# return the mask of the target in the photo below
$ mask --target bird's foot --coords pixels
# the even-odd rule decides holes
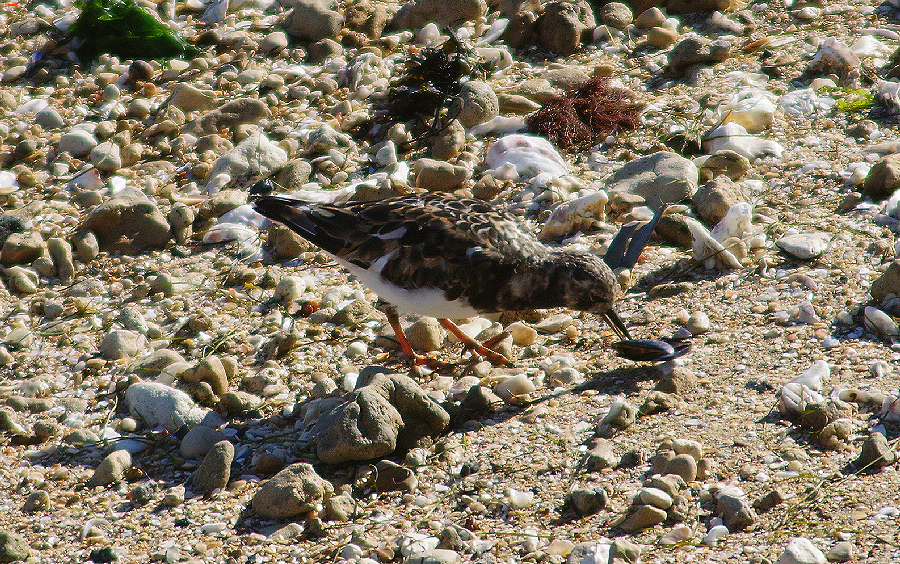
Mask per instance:
[[[503,332],[481,343],[465,334],[458,326],[448,319],[438,319],[438,321],[463,343],[464,347],[476,355],[487,360],[496,366],[502,366],[509,367],[513,366],[512,362],[502,354],[490,348],[496,345],[508,336],[509,332]]]

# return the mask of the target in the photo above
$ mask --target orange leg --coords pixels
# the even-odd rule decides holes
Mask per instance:
[[[438,360],[419,355],[414,351],[404,333],[395,307],[388,307],[384,310],[389,323],[394,331],[402,352],[412,367],[424,365],[434,370],[448,369],[451,365]]]
[[[464,333],[458,326],[448,319],[437,319],[440,323],[463,343],[465,347],[473,351],[473,353],[486,359],[496,366],[512,366],[512,363],[503,355],[489,348],[503,340],[509,334],[503,333],[488,340],[483,344],[473,339]]]

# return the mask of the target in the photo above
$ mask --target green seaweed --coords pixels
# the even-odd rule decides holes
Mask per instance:
[[[837,98],[836,108],[841,112],[850,113],[867,111],[873,107],[875,103],[874,95],[869,91],[862,89],[858,89],[835,87],[824,87],[823,91]]]
[[[187,44],[179,35],[135,4],[134,0],[82,0],[74,4],[82,11],[70,29],[71,34],[80,40],[81,44],[76,50],[76,54],[84,61],[95,59],[102,52],[126,58],[159,59],[195,56],[198,52],[195,48]]]

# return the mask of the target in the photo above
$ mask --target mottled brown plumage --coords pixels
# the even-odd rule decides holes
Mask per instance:
[[[609,267],[595,254],[560,251],[544,245],[513,216],[484,201],[434,193],[425,195],[410,195],[369,202],[352,202],[341,204],[314,204],[276,196],[261,197],[253,203],[261,214],[283,223],[336,258],[382,297],[404,311],[444,318],[455,308],[481,313],[561,307],[606,315],[610,311],[617,297],[617,283]],[[430,298],[423,303],[422,294]]]

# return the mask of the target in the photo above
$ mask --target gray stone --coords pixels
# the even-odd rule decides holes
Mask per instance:
[[[900,259],[894,259],[888,266],[884,273],[877,279],[872,284],[869,292],[876,301],[880,303],[885,299],[888,294],[900,295]]]
[[[616,537],[613,542],[610,554],[610,564],[623,564],[621,563],[637,564],[640,560],[642,550],[641,546],[622,537]]]
[[[432,158],[439,160],[447,160],[456,158],[465,148],[465,129],[458,119],[453,119],[436,135],[430,141],[430,151]]]
[[[289,44],[287,34],[282,31],[272,31],[260,39],[259,46],[260,50],[267,53],[279,53],[288,47]]]
[[[218,430],[203,425],[199,425],[190,430],[181,441],[179,450],[182,456],[187,459],[199,459],[205,457],[215,445],[221,441],[225,440],[225,436]]]
[[[635,18],[634,23],[637,28],[649,29],[655,27],[660,26],[665,22],[666,16],[659,8],[654,6],[643,11]]]
[[[880,201],[889,198],[896,190],[900,189],[900,153],[893,153],[883,157],[872,166],[864,181],[862,188],[863,193],[875,201]]]
[[[832,238],[831,234],[818,232],[805,232],[784,236],[776,241],[776,245],[786,254],[790,257],[801,260],[811,260],[819,257],[829,248]]]
[[[803,73],[807,76],[817,76],[834,75],[838,77],[839,85],[847,87],[855,85],[860,75],[861,62],[858,56],[846,45],[834,37],[829,37],[820,43],[816,52]]]
[[[73,240],[78,258],[82,263],[88,264],[98,256],[100,251],[99,241],[93,231],[81,231],[74,235]]]
[[[674,474],[668,474],[664,475],[651,477],[645,484],[648,487],[655,488],[665,492],[674,499],[680,492],[686,488],[686,483],[681,476]]]
[[[0,531],[0,562],[5,563],[9,563],[23,561],[30,557],[31,551],[27,541],[22,537],[15,533],[4,531]]]
[[[299,190],[304,184],[308,183],[312,173],[312,166],[306,159],[296,158],[289,161],[275,174],[274,179],[275,183],[286,191],[291,192]]]
[[[67,285],[72,283],[74,278],[75,270],[73,258],[73,253],[71,245],[63,238],[53,237],[47,240],[47,249],[61,284]]]
[[[218,134],[220,130],[225,129],[235,131],[239,125],[258,122],[269,114],[268,108],[261,100],[249,98],[241,98],[227,102],[220,107],[210,111],[199,118],[182,127],[182,133],[189,133],[199,138],[208,135]]]
[[[202,463],[196,470],[192,477],[192,483],[203,493],[207,495],[211,494],[216,490],[225,488],[229,482],[231,465],[235,454],[234,446],[228,440],[221,440],[214,445],[205,456]]]
[[[264,519],[278,520],[291,518],[313,509],[330,498],[333,492],[333,488],[331,484],[317,475],[312,466],[306,463],[298,463],[288,466],[262,485],[252,499],[251,504],[252,509]]]
[[[721,517],[723,522],[731,532],[741,531],[753,525],[757,520],[757,516],[755,511],[751,507],[747,500],[743,497],[724,492],[718,496],[716,513]]]
[[[532,41],[536,33],[536,23],[537,17],[532,11],[523,11],[510,15],[508,23],[501,37],[510,49],[519,49],[527,47]]]
[[[361,373],[357,382],[357,389],[343,398],[343,402],[318,418],[310,431],[310,444],[315,446],[319,459],[327,463],[336,464],[353,460],[364,460],[384,456],[399,448],[406,450],[415,446],[425,437],[437,435],[444,430],[449,422],[449,415],[408,376],[397,374],[384,374],[372,369]]]
[[[243,190],[233,189],[227,189],[211,195],[206,201],[201,203],[197,215],[201,219],[215,219],[247,202],[247,192]]]
[[[430,191],[452,191],[461,187],[465,181],[471,177],[472,171],[464,166],[428,158],[421,158],[416,160],[413,166],[416,187],[424,188]]]
[[[595,472],[600,471],[606,468],[613,468],[619,464],[619,458],[615,453],[613,443],[607,439],[599,437],[594,437],[588,444],[588,450],[585,462],[585,466],[588,471]]]
[[[31,230],[21,233],[11,233],[2,244],[2,248],[0,248],[0,262],[5,266],[10,266],[18,264],[29,264],[43,255],[46,245],[42,237],[37,231]]]
[[[337,311],[331,319],[332,323],[345,326],[356,326],[371,318],[375,311],[373,306],[367,301],[358,299],[351,302],[344,307]]]
[[[702,179],[707,181],[722,175],[734,181],[738,181],[746,175],[750,168],[750,164],[748,158],[732,150],[726,149],[722,149],[711,155],[702,162],[700,172]],[[739,201],[743,199],[739,195],[735,201]]]
[[[39,125],[46,130],[50,130],[62,128],[65,124],[65,122],[59,113],[55,108],[48,106],[35,114],[35,123]]]
[[[49,493],[45,490],[38,490],[33,492],[27,497],[22,509],[25,512],[36,512],[48,508],[50,501]]]
[[[826,560],[825,555],[806,538],[800,537],[792,539],[788,542],[783,552],[777,561],[777,564],[825,564]]]
[[[861,471],[872,473],[880,471],[883,468],[892,464],[897,461],[897,456],[896,452],[892,450],[890,444],[882,433],[872,432],[869,436],[863,443],[859,457],[853,463],[855,467]]]
[[[92,133],[82,128],[73,128],[61,137],[58,146],[59,151],[69,153],[72,157],[80,158],[89,154],[93,148],[97,146],[98,142]]]
[[[409,328],[405,330],[405,334],[410,344],[414,350],[421,352],[429,352],[438,350],[442,347],[446,337],[446,332],[436,319],[429,317],[422,317],[413,323]]]
[[[117,251],[127,254],[135,254],[149,248],[163,248],[170,239],[170,226],[156,205],[140,190],[128,187],[114,197],[95,208],[81,224],[81,231],[92,231],[97,238],[100,249],[111,251]]]
[[[668,55],[669,67],[676,72],[683,71],[689,67],[699,64],[709,64],[724,61],[731,55],[731,43],[725,39],[713,41],[700,36],[692,36],[684,39],[672,48]]]
[[[776,488],[759,497],[752,503],[752,506],[756,511],[763,512],[767,511],[784,502],[785,499],[784,494],[780,489]]]
[[[637,158],[625,164],[607,180],[608,191],[631,194],[643,197],[648,206],[655,209],[661,205],[677,202],[692,196],[697,189],[699,171],[693,162],[673,152],[662,151],[643,157]]]
[[[287,33],[300,40],[314,42],[322,39],[336,37],[341,28],[344,19],[342,15],[336,11],[337,3],[333,0],[298,0],[283,21],[282,26]]]
[[[686,454],[679,454],[669,460],[664,469],[663,474],[674,474],[680,476],[686,483],[690,483],[696,478],[697,472],[697,463],[693,456]]]
[[[173,89],[169,103],[174,106],[186,112],[191,111],[205,111],[214,109],[217,104],[216,96],[214,90],[202,90],[191,84],[186,82],[179,82]]]
[[[191,239],[193,232],[193,223],[196,217],[194,209],[182,202],[176,202],[171,207],[167,216],[172,236],[176,243],[180,245],[185,245]]]
[[[723,219],[732,205],[744,200],[739,187],[726,176],[717,176],[700,187],[691,197],[696,212],[707,225],[713,226]]]
[[[161,383],[153,382],[137,382],[128,387],[125,394],[125,398],[132,416],[141,420],[150,428],[162,427],[171,432],[177,431],[183,426],[193,427],[202,424],[212,427],[217,427],[223,423],[221,416],[198,407],[186,393]]]
[[[279,169],[287,163],[288,156],[285,150],[262,134],[258,134],[247,137],[234,148],[215,161],[208,177],[210,180],[207,184],[207,191],[210,192],[230,186],[244,187],[270,175],[274,171]],[[228,182],[222,183],[217,177],[226,173],[229,178]]]
[[[108,141],[99,144],[90,151],[89,158],[92,164],[99,170],[103,172],[113,172],[122,167],[122,160],[120,147],[115,142]]]
[[[131,467],[132,461],[131,454],[125,450],[116,450],[105,457],[95,469],[90,481],[91,485],[107,485],[121,481],[126,470]]]
[[[660,489],[651,487],[644,487],[639,491],[640,501],[644,504],[654,506],[664,510],[669,508],[673,503],[673,497],[666,492]]]
[[[624,29],[633,22],[633,15],[629,6],[619,2],[611,2],[602,6],[599,11],[598,18],[605,24],[618,29]]]
[[[586,516],[595,514],[608,506],[609,502],[609,497],[605,489],[599,487],[588,489],[578,489],[571,491],[568,497],[571,505],[579,516]]]
[[[333,149],[341,149],[349,147],[351,143],[351,138],[346,134],[336,130],[327,124],[324,124],[310,134],[305,150],[309,156],[316,156],[325,155]]]
[[[137,332],[123,329],[113,329],[106,333],[102,339],[99,348],[99,352],[106,358],[115,360],[125,358],[134,357],[142,353],[149,346],[146,337]]]
[[[413,555],[406,561],[410,564],[457,564],[460,560],[460,556],[458,552],[448,549],[436,548],[425,552]]]
[[[540,17],[536,21],[535,28],[539,43],[545,49],[562,56],[570,55],[579,49],[583,43],[589,43],[596,23],[591,5],[584,0],[560,1],[548,3]]]
[[[326,501],[323,513],[323,518],[330,521],[347,522],[351,520],[356,512],[357,507],[357,503],[350,494],[340,494],[332,497]]]
[[[619,527],[628,533],[635,533],[653,526],[666,520],[668,514],[664,510],[648,505],[640,506],[622,522]]]
[[[476,79],[463,83],[459,94],[450,107],[450,114],[455,116],[464,127],[471,127],[489,121],[499,115],[499,104],[497,96],[490,84]]]
[[[487,5],[485,0],[416,0],[403,4],[393,17],[390,27],[397,30],[407,29],[418,30],[428,23],[433,22],[442,28],[452,25],[459,25],[467,21],[475,21],[487,14]]]
[[[848,541],[837,542],[825,555],[828,562],[847,562],[853,559],[854,551],[854,545]]]

